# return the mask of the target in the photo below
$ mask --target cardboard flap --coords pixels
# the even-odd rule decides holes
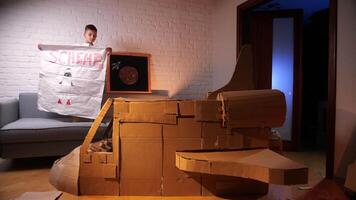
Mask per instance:
[[[195,118],[197,121],[214,122],[218,122],[222,121],[222,113],[221,102],[214,100],[202,100],[198,101],[195,101],[194,107],[195,113]]]
[[[191,100],[192,101],[188,100],[183,100],[185,101],[181,101],[177,102],[179,103],[179,115],[182,116],[193,116],[195,115],[195,111],[194,104],[195,106],[195,101]]]
[[[178,115],[178,101],[176,100],[141,100],[133,100],[131,99],[130,101],[121,99],[122,98],[116,98],[115,100],[118,104],[116,105],[120,106],[117,111],[117,112],[122,113],[153,113],[170,114],[174,114]]]
[[[285,98],[283,93],[277,90],[252,90],[250,91],[237,91],[225,92],[219,93],[217,99],[222,102],[222,107],[223,125],[232,128],[264,127],[278,127],[282,126],[285,120],[286,112],[286,107]]]
[[[120,113],[119,117],[120,121],[120,122],[133,123],[150,123],[169,124],[177,124],[177,117],[176,115],[172,115],[157,113]]]
[[[239,177],[252,179],[268,183],[285,185],[296,184],[303,184],[307,183],[308,174],[308,170],[304,165],[297,163],[270,150],[266,149],[248,149],[244,150],[236,150],[220,151],[216,150],[212,151],[196,151],[176,152],[176,167],[184,171],[193,172],[216,175]]]

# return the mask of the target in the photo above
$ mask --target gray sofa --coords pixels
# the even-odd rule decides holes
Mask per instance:
[[[18,99],[0,100],[0,158],[19,158],[32,157],[55,156],[59,156],[67,154],[73,149],[82,143],[92,123],[91,120],[79,120],[72,117],[59,115],[54,113],[43,112],[37,109],[37,93],[21,93]],[[102,136],[106,128],[106,124],[102,124],[98,130],[96,137],[98,139]]]

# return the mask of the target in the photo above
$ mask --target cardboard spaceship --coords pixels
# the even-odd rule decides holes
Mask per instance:
[[[197,196],[215,195],[222,196],[229,196],[245,194],[267,194],[269,183],[286,185],[307,183],[308,171],[306,167],[268,149],[271,145],[271,128],[282,126],[285,120],[286,106],[284,94],[277,90],[251,90],[231,91],[221,90],[211,94],[210,98],[203,100],[156,100],[108,99],[92,125],[82,145],[66,156],[56,161],[51,170],[50,181],[58,190],[79,195],[111,195],[134,196],[146,195],[155,196],[178,196],[182,195]],[[107,113],[112,113],[112,129],[109,149],[92,148],[103,143],[91,143],[97,129]],[[240,55],[237,67],[249,64],[249,56],[240,57],[250,50],[248,46]],[[228,85],[239,76],[235,76],[225,88],[231,90]],[[251,84],[249,82],[245,89],[250,89]],[[251,74],[247,70],[245,75]]]

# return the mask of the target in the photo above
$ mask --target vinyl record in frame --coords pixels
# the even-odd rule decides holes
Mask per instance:
[[[150,54],[139,53],[117,52],[113,52],[108,58],[106,85],[106,93],[151,93],[150,72]]]

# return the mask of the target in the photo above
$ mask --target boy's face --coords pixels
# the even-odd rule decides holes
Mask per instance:
[[[96,39],[97,35],[97,32],[93,30],[86,30],[84,34],[85,42],[88,43],[94,43]]]

